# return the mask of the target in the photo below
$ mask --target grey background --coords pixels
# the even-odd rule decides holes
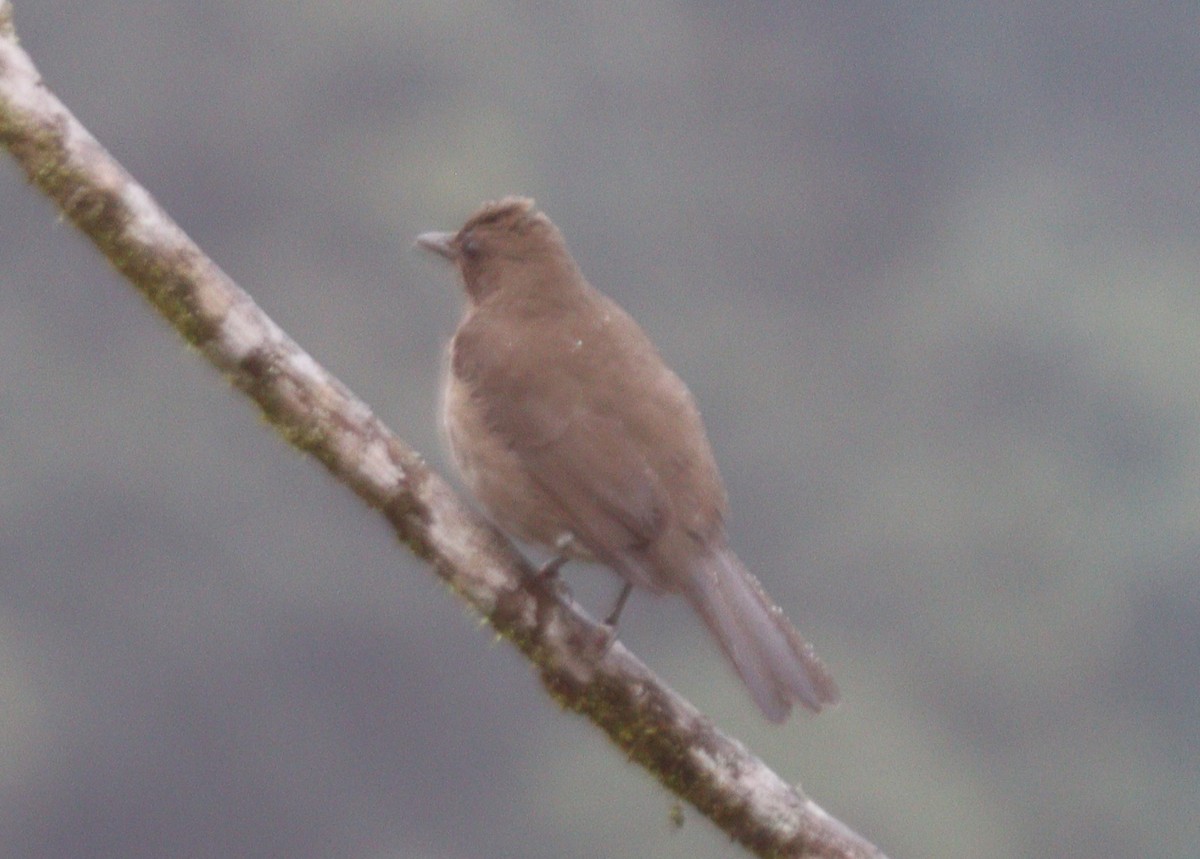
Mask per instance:
[[[652,667],[774,766],[896,857],[1194,856],[1200,831],[1200,490],[1200,317],[1197,170],[1200,14],[1195,5],[684,3],[96,3],[17,3],[17,29],[51,87],[189,232],[283,327],[443,469],[434,418],[440,351],[460,308],[452,276],[410,249],[417,231],[454,228],[481,199],[530,193],[562,228],[586,273],[638,317],[698,397],[732,497],[734,544],[835,670],[846,699],[837,711],[777,728],[762,722],[696,621],[676,601],[635,598],[620,634]],[[718,857],[737,850],[694,813],[675,831],[670,799],[580,720],[555,710],[518,657],[488,634],[350,493],[284,445],[0,157],[0,842],[16,857]],[[617,589],[609,573],[577,567],[567,573],[579,598],[601,613]]]

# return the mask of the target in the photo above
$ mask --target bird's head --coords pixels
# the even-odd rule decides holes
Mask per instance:
[[[564,274],[560,267],[566,264],[574,274],[575,268],[561,234],[548,217],[536,210],[534,200],[510,195],[498,201],[486,203],[472,215],[457,232],[427,232],[418,236],[415,243],[455,264],[459,271],[468,294],[477,303],[493,292],[519,284],[523,286],[553,283]]]

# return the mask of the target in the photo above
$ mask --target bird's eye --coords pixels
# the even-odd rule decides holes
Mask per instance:
[[[482,248],[480,243],[473,233],[469,233],[460,241],[460,251],[467,259],[475,259],[481,254]]]

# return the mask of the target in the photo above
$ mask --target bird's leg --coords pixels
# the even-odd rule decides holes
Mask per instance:
[[[626,581],[622,589],[612,610],[604,621],[605,626],[610,627],[614,635],[620,615],[632,590],[633,586],[631,582]]]
[[[632,583],[625,581],[612,610],[604,620],[601,628],[598,642],[601,656],[606,655],[611,648],[617,637],[617,625],[620,615],[631,592],[633,587]]]
[[[537,568],[532,580],[532,585],[544,587],[559,598],[563,597],[567,592],[566,586],[563,580],[559,578],[558,572],[568,559],[565,554],[556,554]]]
[[[568,559],[565,555],[560,554],[554,556],[541,565],[537,570],[536,577],[541,581],[545,581],[557,577],[560,568],[566,563]]]
[[[576,541],[569,532],[565,532],[556,539],[554,548],[557,553],[538,568],[537,577],[539,581],[545,582],[556,577],[562,566],[569,560],[568,551]]]

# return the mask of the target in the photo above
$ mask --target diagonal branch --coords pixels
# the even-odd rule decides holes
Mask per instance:
[[[739,742],[720,733],[708,719],[659,680],[619,642],[605,650],[603,631],[550,584],[538,579],[508,541],[459,500],[419,454],[390,432],[362,401],[304,352],[188,237],[47,88],[15,36],[10,3],[0,0],[0,140],[30,179],[178,331],[255,403],[287,442],[312,455],[390,522],[401,539],[498,631],[534,663],[551,695],[564,707],[582,713],[598,725],[625,754],[758,855],[839,859],[882,859],[882,853],[777,776]]]

